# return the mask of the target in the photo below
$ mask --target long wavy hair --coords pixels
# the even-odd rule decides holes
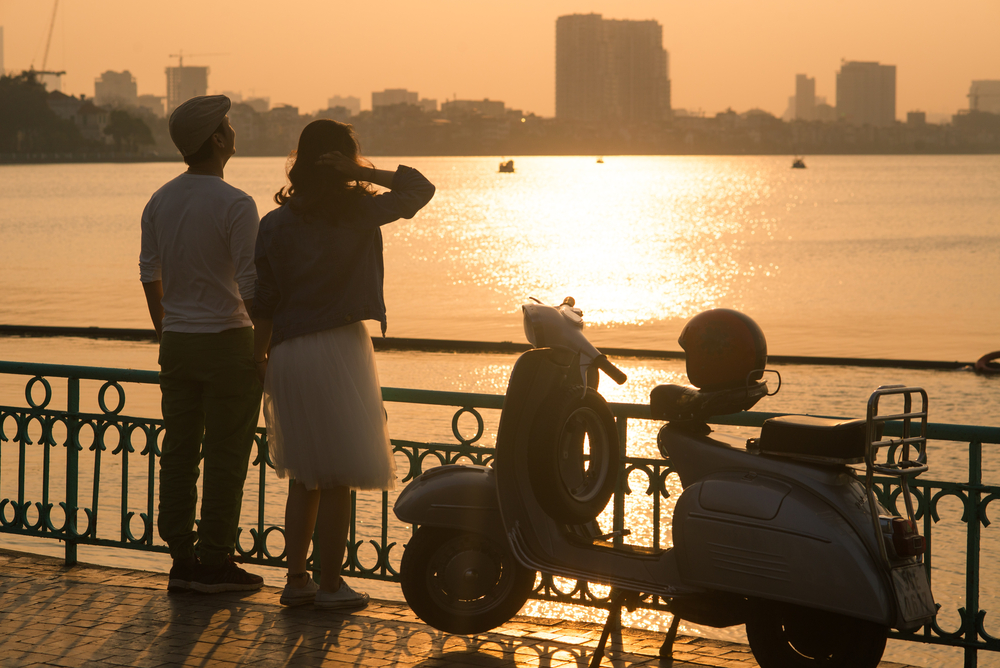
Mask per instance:
[[[323,213],[336,208],[350,207],[362,198],[372,196],[374,192],[370,185],[351,180],[328,165],[316,164],[319,157],[329,152],[338,151],[361,166],[371,166],[361,156],[359,143],[351,125],[328,119],[319,119],[308,124],[300,135],[297,149],[290,154],[287,165],[288,185],[280,189],[274,196],[274,201],[281,206],[286,203],[304,213]]]

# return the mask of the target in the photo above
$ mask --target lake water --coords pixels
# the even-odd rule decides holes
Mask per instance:
[[[497,158],[376,158],[376,166],[390,169],[400,162],[418,168],[438,186],[437,196],[416,218],[384,228],[389,336],[523,342],[519,306],[530,296],[556,303],[571,294],[584,311],[591,339],[599,346],[678,350],[676,339],[686,319],[710,307],[735,307],[753,316],[766,332],[771,354],[973,361],[1000,344],[1000,156],[820,156],[807,158],[807,170],[793,170],[785,157],[606,157],[603,165],[590,158],[517,158],[515,174],[497,174]],[[138,278],[139,215],[151,192],[180,171],[177,163],[0,166],[0,324],[150,327]],[[998,425],[1000,380],[962,371],[927,371],[784,365],[782,392],[758,405],[760,410],[833,415],[863,415],[868,394],[879,383],[923,385],[931,394],[930,421]],[[504,355],[462,355],[389,352],[378,355],[384,385],[502,394],[514,357]],[[156,346],[144,343],[56,339],[0,338],[0,359],[156,369]],[[935,593],[948,629],[956,626],[963,592],[964,537],[957,501],[936,531]],[[686,381],[682,361],[621,360],[630,383],[602,386],[609,400],[644,403],[655,384]],[[274,207],[270,198],[283,181],[284,159],[235,157],[226,169],[226,180],[254,196],[262,215]],[[450,440],[450,415],[435,422],[389,405],[392,436],[416,440]],[[987,629],[997,635],[998,540],[993,526],[983,529],[983,594]],[[938,445],[930,454],[934,479],[964,479],[966,450]],[[955,652],[891,642],[886,658],[934,666],[954,658]],[[86,561],[162,569],[163,558],[100,550],[81,550]],[[129,387],[126,414],[159,415],[156,389]],[[654,454],[655,425],[636,429],[628,445],[630,454]],[[0,378],[0,404],[23,404],[24,378]],[[0,544],[44,551],[57,546],[2,536]],[[536,614],[603,615],[531,604]],[[987,450],[987,480],[1000,481],[996,452]],[[265,509],[269,521],[280,523],[282,498]],[[366,585],[373,595],[399,597],[397,588]],[[660,621],[648,614],[631,622],[655,627]],[[10,496],[11,475],[4,475],[0,496]],[[984,654],[979,665],[1000,665]],[[495,418],[485,438],[495,436]]]

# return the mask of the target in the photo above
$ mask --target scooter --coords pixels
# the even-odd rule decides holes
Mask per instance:
[[[890,627],[909,632],[929,623],[937,612],[922,557],[926,545],[915,521],[909,479],[926,470],[927,393],[918,387],[882,386],[870,396],[866,419],[843,421],[798,415],[767,419],[758,437],[746,441],[712,432],[707,419],[747,410],[770,394],[764,376],[767,346],[760,328],[746,315],[720,308],[695,316],[681,334],[691,387],[660,385],[650,395],[650,415],[666,422],[657,436],[658,449],[679,475],[683,488],[672,517],[672,549],[625,544],[628,531],[605,533],[596,520],[619,485],[621,449],[615,417],[597,389],[599,370],[620,384],[627,378],[584,336],[582,314],[569,297],[557,308],[538,303],[523,306],[525,332],[533,348],[520,356],[512,371],[504,402],[492,466],[441,465],[418,476],[400,494],[393,509],[398,519],[418,526],[404,550],[400,571],[403,595],[415,613],[429,625],[449,633],[474,634],[499,626],[515,615],[533,591],[537,572],[611,586],[609,617],[590,665],[599,666],[610,631],[620,624],[621,609],[648,595],[658,595],[674,615],[659,655],[669,661],[680,620],[718,628],[744,624],[750,647],[761,668],[813,667],[874,668],[881,659]],[[896,518],[876,499],[873,475],[898,477],[906,515]],[[901,437],[882,438],[888,421],[901,422]],[[891,404],[891,413],[878,412],[882,401]]]

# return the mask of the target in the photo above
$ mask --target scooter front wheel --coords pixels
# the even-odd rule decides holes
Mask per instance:
[[[767,604],[756,607],[746,624],[746,633],[751,650],[761,668],[875,668],[879,663],[885,648],[888,629],[885,625],[827,612],[789,605]]]
[[[551,397],[540,409],[533,429],[529,457],[529,477],[536,501],[551,518],[569,524],[585,524],[595,519],[606,507],[614,492],[617,481],[620,448],[614,415],[602,396],[594,388],[575,386]]]
[[[518,563],[507,546],[486,535],[441,527],[422,526],[418,528],[404,550],[400,569],[401,585],[404,596],[414,613],[430,626],[449,633],[472,634],[488,631],[508,621],[521,609],[533,589],[536,573]]]

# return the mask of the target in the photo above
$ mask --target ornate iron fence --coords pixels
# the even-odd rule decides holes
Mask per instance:
[[[86,545],[166,553],[153,528],[157,460],[163,428],[162,420],[122,415],[126,397],[123,383],[158,385],[157,372],[106,368],[10,362],[0,362],[0,374],[29,376],[24,388],[26,406],[0,406],[0,533],[56,539],[65,542],[65,563],[76,564],[78,546]],[[928,438],[967,447],[968,481],[943,481],[921,478],[911,487],[918,502],[917,515],[928,543],[925,565],[933,575],[935,536],[943,499],[958,499],[962,512],[960,521],[965,527],[965,603],[956,609],[959,627],[946,629],[937,622],[912,634],[892,633],[894,638],[965,648],[967,666],[976,666],[978,650],[1000,651],[1000,640],[987,632],[984,622],[987,611],[979,607],[982,529],[989,526],[988,506],[1000,496],[1000,485],[983,484],[983,444],[1000,444],[1000,428],[962,425],[929,424]],[[481,411],[500,412],[503,396],[383,387],[383,398],[391,405],[457,408],[450,418],[453,444],[393,439],[394,451],[407,465],[400,478],[404,484],[429,467],[453,463],[489,464],[494,447],[482,443],[487,423]],[[617,533],[625,528],[627,504],[638,498],[650,516],[648,542],[657,547],[670,539],[660,528],[669,517],[672,473],[669,459],[625,457],[613,502],[603,516]],[[379,517],[378,537],[370,537],[354,512],[344,574],[364,578],[397,582],[396,564],[403,545],[389,533],[405,538],[409,529],[389,515],[390,493],[384,492],[366,500],[368,517]],[[265,521],[269,485],[274,499],[276,484],[266,445],[266,435],[261,428],[255,438],[256,451],[247,485],[257,485],[255,522],[243,526],[237,550],[245,562],[282,567],[285,550],[271,551],[267,541],[284,530]],[[540,600],[602,607],[608,605],[608,588],[542,576],[533,597]],[[612,404],[622,442],[629,443],[629,424],[651,421],[648,405]],[[718,418],[712,424],[755,428],[775,413],[753,412]],[[98,411],[81,411],[81,381],[102,381],[95,398]],[[878,480],[878,495],[887,508],[894,509],[900,491],[889,478]],[[118,514],[111,520],[113,537],[101,531],[101,511],[113,492]],[[55,408],[52,378],[66,382],[66,408]],[[664,602],[652,595],[641,596],[641,607],[665,611]],[[361,550],[367,544],[376,553],[374,563],[364,565]],[[476,428],[472,435],[463,435],[460,422],[472,420]],[[3,496],[10,476],[16,475],[14,496]],[[91,491],[88,499],[81,499],[81,482]],[[11,449],[16,449],[17,471],[12,470]],[[139,496],[143,511],[130,510]],[[351,496],[357,512],[359,501],[356,492]],[[102,478],[111,480],[102,491]],[[89,456],[81,468],[81,454]]]

